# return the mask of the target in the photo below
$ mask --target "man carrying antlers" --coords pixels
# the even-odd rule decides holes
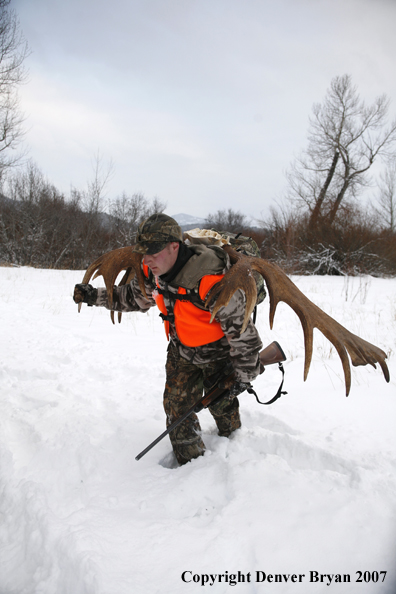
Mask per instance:
[[[308,376],[313,350],[313,332],[316,327],[333,344],[342,363],[347,397],[351,386],[350,360],[354,366],[380,364],[386,382],[391,381],[386,361],[387,355],[383,350],[352,333],[310,301],[276,264],[259,257],[247,255],[225,243],[220,246],[186,245],[183,241],[181,229],[173,219],[163,214],[150,216],[140,227],[136,245],[111,251],[100,257],[87,268],[82,284],[76,285],[74,299],[78,304],[102,305],[113,311],[146,311],[155,304],[159,307],[170,342],[167,361],[167,378],[164,399],[168,425],[199,399],[205,382],[231,360],[234,370],[233,380],[226,386],[216,385],[229,389],[229,396],[210,408],[218,426],[220,435],[228,436],[240,426],[237,397],[260,372],[259,353],[261,341],[250,317],[258,299],[258,277],[264,279],[270,298],[270,329],[273,324],[277,304],[282,301],[290,306],[299,318],[303,329],[305,350],[304,381]],[[173,432],[171,439],[177,459],[182,464],[204,453],[204,445],[199,435],[199,422],[193,415]],[[88,283],[94,273],[103,276],[107,289],[95,289]],[[126,271],[118,287],[114,287],[115,280],[122,270]]]
[[[136,274],[129,283],[114,288],[111,303],[106,288],[97,289],[86,283],[75,285],[74,302],[104,307],[117,312],[137,311],[145,312],[156,304],[159,308],[169,342],[167,353],[164,404],[168,426],[200,399],[204,388],[204,382],[222,372],[231,361],[234,371],[232,383],[221,387],[229,388],[230,395],[208,407],[218,427],[219,435],[227,437],[241,426],[238,397],[260,373],[259,352],[263,345],[252,320],[246,321],[246,300],[244,291],[237,288],[226,305],[219,307],[211,321],[216,299],[207,307],[205,301],[212,288],[222,279],[231,266],[229,257],[223,249],[216,246],[183,244],[183,235],[180,227],[175,220],[164,214],[154,214],[139,226],[137,242],[132,251],[143,256],[141,265],[144,279],[144,287]],[[192,414],[169,435],[178,463],[183,464],[204,454],[205,446],[200,434],[200,425],[197,415]]]

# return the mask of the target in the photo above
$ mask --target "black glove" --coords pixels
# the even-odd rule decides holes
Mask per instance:
[[[89,307],[96,303],[98,292],[98,290],[89,284],[76,284],[74,291],[73,299],[75,303],[87,303]]]
[[[218,387],[223,388],[228,390],[228,396],[233,398],[244,392],[247,389],[252,387],[250,383],[244,382],[237,380],[233,380],[232,383],[228,381],[223,382],[219,382]]]
[[[235,397],[247,390],[247,389],[252,387],[250,383],[236,380],[229,390],[229,394],[234,397]]]

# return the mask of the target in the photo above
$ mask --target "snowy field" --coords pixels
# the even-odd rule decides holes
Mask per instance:
[[[380,368],[352,368],[352,393],[346,399],[340,360],[320,333],[315,334],[313,362],[307,382],[303,382],[303,335],[298,319],[286,305],[279,305],[273,331],[269,331],[267,304],[260,305],[257,323],[265,346],[277,339],[287,354],[285,394],[274,406],[260,406],[250,394],[241,396],[242,428],[230,439],[218,437],[208,411],[200,414],[207,455],[176,469],[167,437],[137,463],[135,456],[165,429],[162,402],[166,341],[157,312],[124,315],[121,325],[112,326],[108,311],[84,306],[79,315],[71,297],[74,284],[83,278],[80,272],[38,270],[27,268],[0,268],[1,330],[0,383],[0,594],[189,594],[198,592],[296,594],[396,594],[396,280],[306,277],[293,279],[306,295],[346,327],[388,352],[391,383],[385,384]],[[277,390],[281,374],[273,365],[254,384],[261,399],[269,399]]]

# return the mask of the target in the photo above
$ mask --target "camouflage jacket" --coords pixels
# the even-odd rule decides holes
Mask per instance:
[[[240,334],[245,311],[245,294],[239,288],[233,296],[227,306],[220,308],[215,317],[216,321],[220,323],[224,335],[220,340],[197,347],[189,347],[182,344],[178,338],[174,325],[170,324],[170,339],[177,344],[181,356],[194,364],[203,365],[209,362],[230,357],[234,366],[236,378],[244,382],[252,381],[259,373],[259,363],[258,354],[262,347],[261,339],[251,319],[245,331]],[[97,306],[102,306],[115,311],[128,312],[135,311],[146,312],[156,304],[152,295],[157,286],[156,281],[160,288],[176,294],[180,285],[190,292],[197,293],[200,279],[207,274],[223,274],[231,267],[227,254],[220,248],[193,245],[189,247],[194,251],[194,255],[189,259],[183,268],[169,284],[163,282],[160,276],[155,279],[151,272],[145,282],[147,298],[141,292],[136,277],[127,285],[119,287],[114,287],[113,306],[109,307],[106,289],[102,288],[98,289]],[[165,307],[170,311],[170,303],[164,294]],[[213,311],[214,303],[209,307],[209,311]]]

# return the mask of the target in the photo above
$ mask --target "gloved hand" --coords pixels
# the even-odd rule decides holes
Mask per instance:
[[[229,393],[229,397],[233,398],[237,396],[242,393],[249,388],[252,387],[250,383],[230,378],[229,380],[220,381],[217,387],[227,389]]]
[[[236,397],[237,396],[245,391],[249,388],[253,386],[248,382],[244,382],[236,380],[233,384],[229,389],[229,392],[230,396]]]
[[[75,303],[87,303],[90,307],[96,303],[98,292],[98,290],[89,284],[76,284],[74,291],[73,299]]]

